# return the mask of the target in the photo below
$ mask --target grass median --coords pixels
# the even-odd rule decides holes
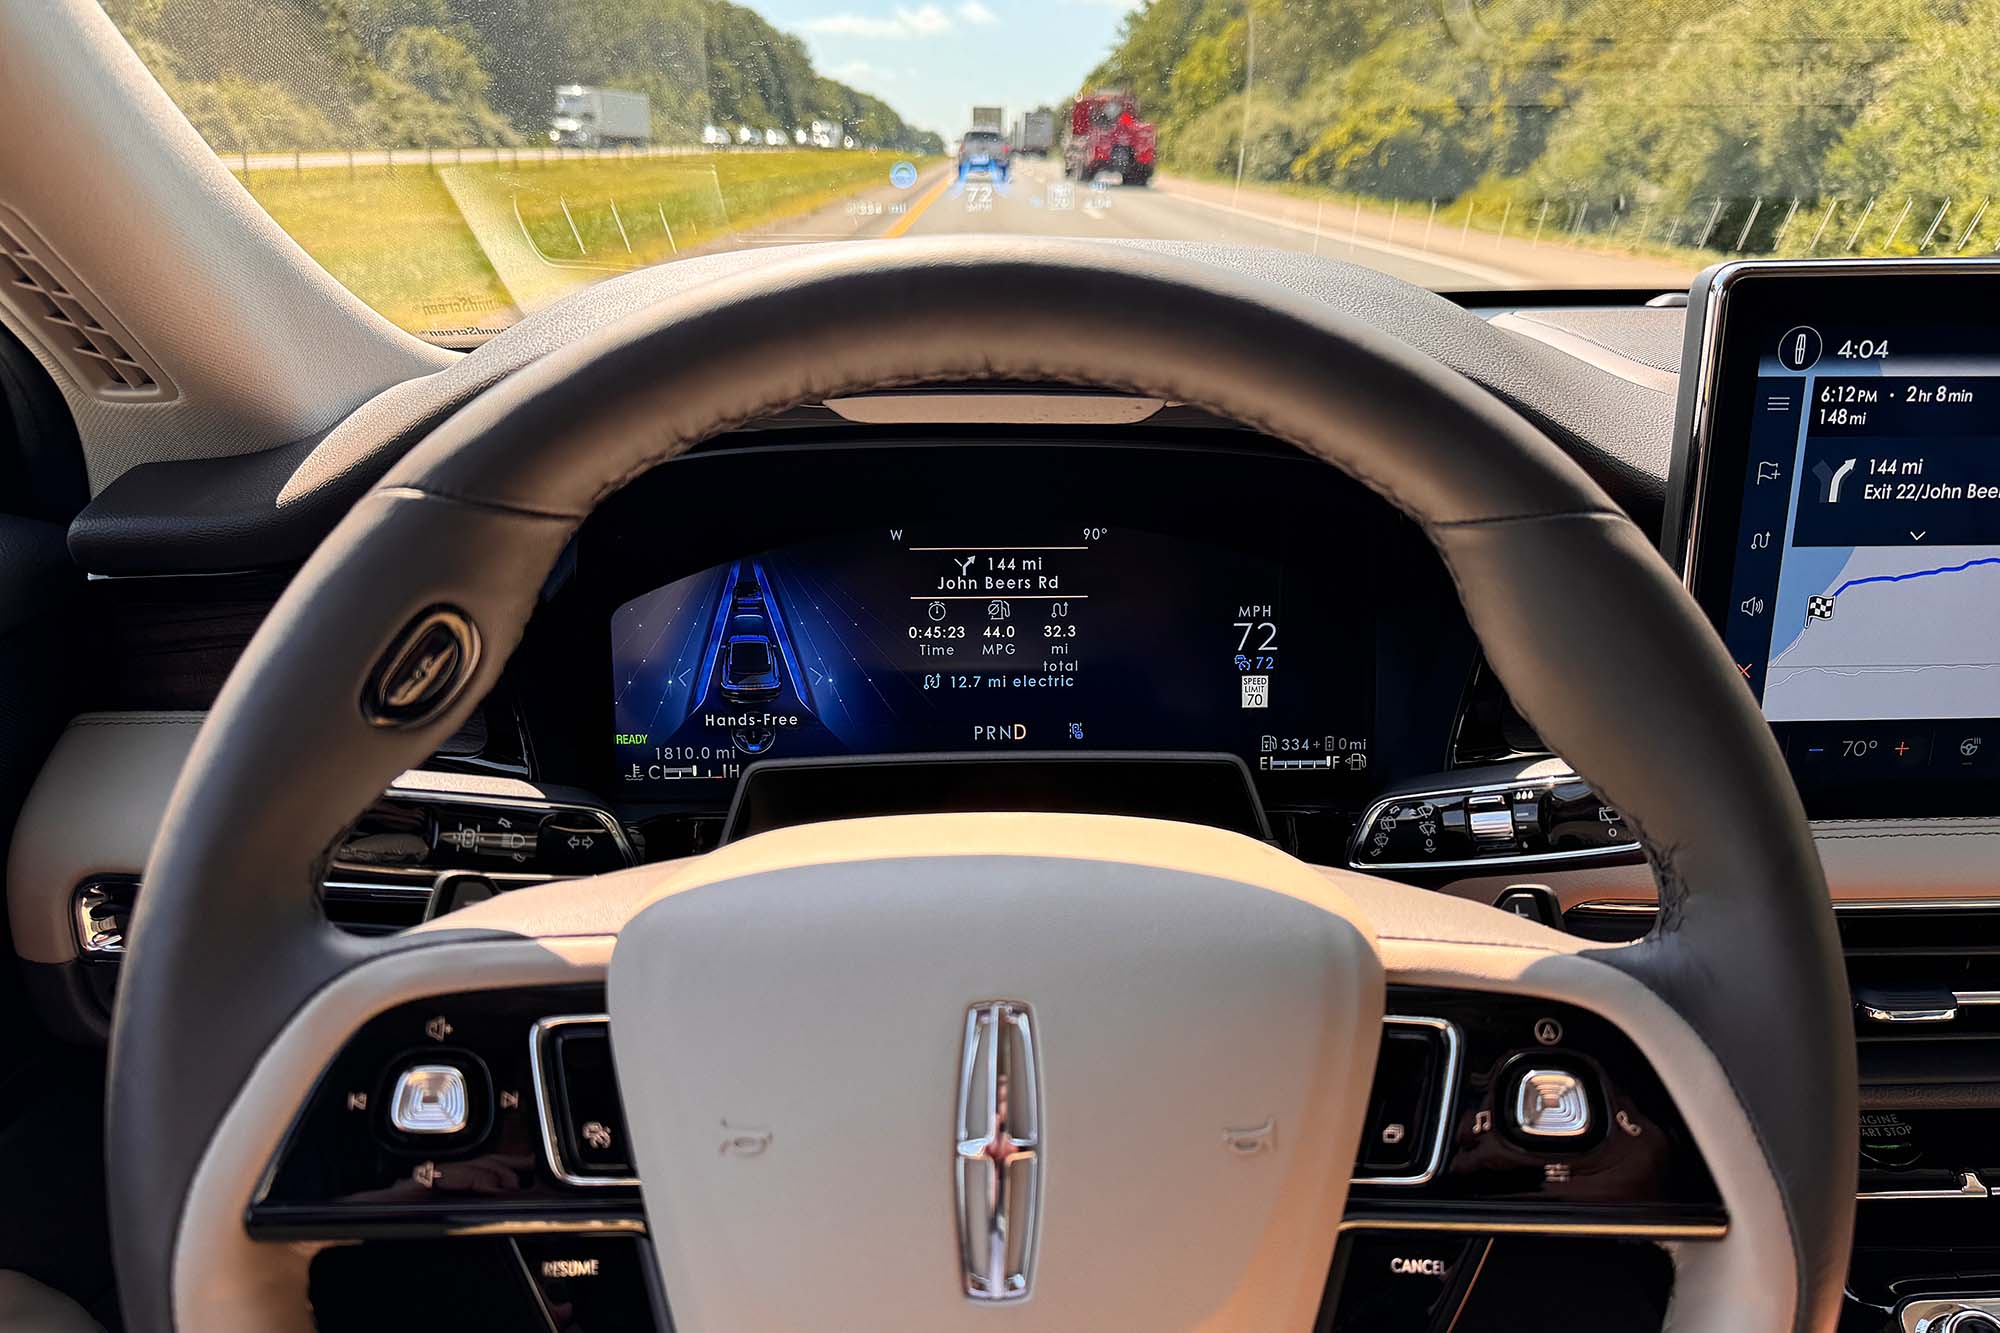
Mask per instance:
[[[450,167],[406,164],[238,172],[252,195],[314,259],[370,306],[405,329],[448,342],[496,331],[523,314],[488,245],[467,221],[466,211],[506,218],[541,265],[563,271],[564,286],[581,286],[615,272],[672,259],[693,250],[727,248],[730,236],[809,211],[878,182],[885,185],[895,154],[808,150],[724,153],[680,157],[499,162]],[[452,189],[476,194],[484,208],[461,211],[440,173],[452,171]]]

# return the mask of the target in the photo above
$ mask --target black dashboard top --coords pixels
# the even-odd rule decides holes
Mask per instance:
[[[143,465],[117,478],[76,517],[69,534],[71,554],[83,568],[105,576],[205,573],[286,566],[301,561],[361,493],[437,425],[495,381],[570,342],[649,304],[675,299],[701,285],[773,260],[769,252],[747,251],[688,259],[606,281],[519,323],[439,373],[399,385],[360,407],[326,433],[257,454]],[[1289,252],[1185,243],[1132,241],[1115,243],[1173,253],[1325,302],[1380,328],[1483,386],[1563,445],[1645,528],[1655,529],[1660,519],[1669,459],[1672,403],[1659,389],[1539,340],[1495,326],[1478,312],[1368,268]],[[1626,306],[1616,320],[1590,319],[1586,337],[1642,363],[1656,346],[1679,335],[1682,311]],[[810,407],[763,426],[840,424],[825,409]],[[1534,303],[1518,296],[1510,308]]]

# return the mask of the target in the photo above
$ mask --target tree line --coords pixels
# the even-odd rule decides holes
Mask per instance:
[[[225,0],[102,0],[108,13],[212,147],[247,151],[357,147],[498,146],[545,141],[556,86],[569,82],[621,88],[649,94],[657,142],[693,142],[708,123],[791,130],[815,119],[837,121],[862,145],[918,152],[942,152],[939,136],[911,127],[887,103],[817,73],[801,39],[776,29],[751,9],[721,0]]]
[[[2000,207],[1981,209],[2000,188],[2000,0],[1151,0],[1128,16],[1113,52],[1088,76],[1087,85],[1128,87],[1160,130],[1162,155],[1183,170],[1310,184],[1380,199],[1455,203],[1493,217],[1561,204],[1555,224],[1593,233],[1645,224],[1651,237],[1674,244],[1801,253],[1989,248],[2000,229]]]

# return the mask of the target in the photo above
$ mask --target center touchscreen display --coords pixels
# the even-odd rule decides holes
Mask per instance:
[[[1260,778],[1284,775],[1328,795],[1369,786],[1374,626],[1351,599],[1343,617],[1328,613],[1325,587],[1253,552],[1130,528],[1008,523],[933,528],[885,527],[754,553],[676,580],[619,604],[609,620],[617,777],[625,788],[692,795],[730,781],[756,759],[902,753],[1147,750],[1238,754]]]
[[[1864,273],[1848,278],[1748,274],[1728,296],[1708,449],[1707,501],[1698,537],[1694,582],[1804,786],[2000,777],[2000,331],[1951,314],[1984,304],[1971,291],[1991,286],[1993,277],[1873,277]]]

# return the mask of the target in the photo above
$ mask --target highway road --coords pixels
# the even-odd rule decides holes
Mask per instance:
[[[777,244],[849,238],[996,234],[1175,240],[1274,247],[1356,261],[1426,287],[1453,289],[1536,285],[1521,273],[1476,251],[1485,238],[1471,237],[1466,254],[1444,245],[1428,252],[1419,245],[1419,229],[1411,225],[1407,239],[1387,239],[1370,233],[1379,228],[1371,215],[1369,230],[1351,225],[1343,211],[1298,198],[1161,177],[1147,187],[1124,187],[1114,176],[1088,187],[1064,179],[1059,162],[1029,159],[1016,162],[1010,182],[992,181],[977,175],[962,181],[949,168],[929,172],[908,190],[886,187],[866,190],[826,208],[730,239],[739,244]]]

